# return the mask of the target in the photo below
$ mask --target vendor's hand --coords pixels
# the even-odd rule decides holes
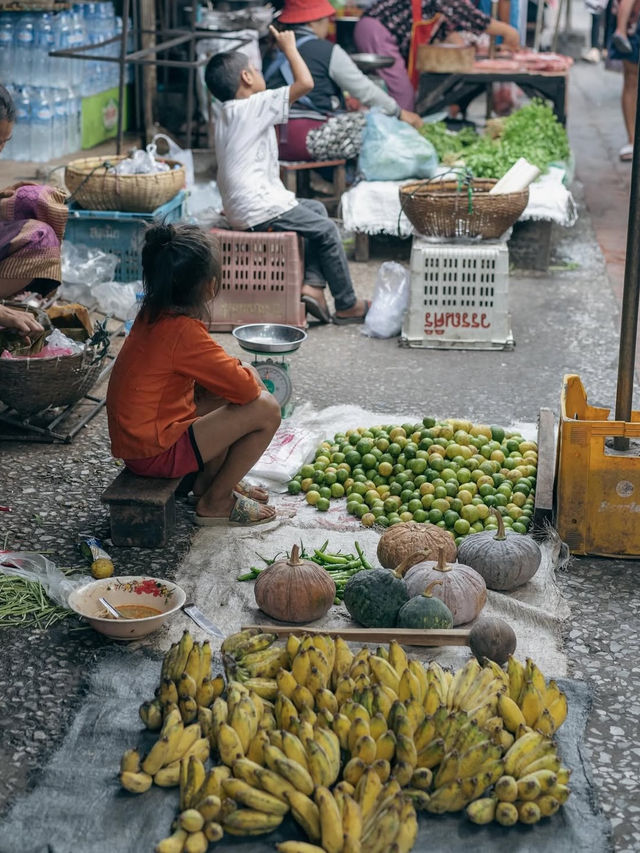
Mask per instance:
[[[403,109],[401,109],[399,116],[400,120],[409,124],[416,129],[418,129],[423,125],[423,121],[421,117],[417,114],[413,112]]]
[[[269,30],[281,51],[286,55],[292,51],[297,51],[296,42],[296,37],[294,31],[290,30],[286,30],[278,31],[273,25],[269,25]]]
[[[17,330],[30,344],[29,334],[43,331],[41,324],[35,319],[31,313],[27,311],[23,311],[0,305],[0,326]]]

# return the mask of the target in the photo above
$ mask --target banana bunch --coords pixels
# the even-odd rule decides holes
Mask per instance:
[[[192,757],[204,762],[209,758],[210,749],[208,737],[204,737],[199,722],[184,726],[178,707],[174,707],[166,716],[158,739],[143,758],[137,749],[127,749],[121,758],[119,779],[122,787],[133,793],[143,793],[149,789],[153,783],[161,787],[171,787],[179,785],[181,762],[187,761]]]
[[[285,648],[273,646],[277,639],[275,634],[259,632],[255,629],[246,629],[225,639],[221,647],[227,679],[247,683],[248,687],[266,699],[273,700],[277,694],[276,674],[280,668],[289,666],[289,656]]]
[[[504,756],[504,774],[496,780],[492,796],[475,800],[467,806],[467,815],[473,823],[484,824],[496,821],[505,827],[519,823],[532,824],[544,817],[551,817],[566,801],[570,792],[568,785],[571,770],[563,766],[558,756],[555,744],[541,732],[529,728],[520,731],[518,738]]]
[[[200,708],[207,708],[211,706],[216,697],[221,695],[225,687],[222,675],[211,678],[211,666],[212,650],[208,640],[201,643],[195,642],[189,632],[185,631],[180,641],[173,644],[165,656],[162,663],[160,684],[156,691],[154,700],[141,704],[139,711],[140,717],[147,728],[154,731],[161,729],[165,718],[174,706],[178,706],[183,722],[187,725],[197,720]]]
[[[508,690],[501,698],[500,713],[508,730],[515,733],[519,725],[528,726],[550,737],[562,724],[566,718],[568,709],[566,697],[553,679],[547,682],[541,671],[531,659],[527,658],[525,664],[510,656],[508,660],[507,670]]]

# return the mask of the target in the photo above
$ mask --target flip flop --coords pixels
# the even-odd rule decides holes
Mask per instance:
[[[628,55],[632,53],[633,49],[629,39],[625,36],[615,32],[611,40],[612,46],[621,54]]]
[[[234,492],[262,504],[268,504],[269,496],[265,498],[257,497],[256,495],[256,491],[267,491],[260,487],[252,485],[245,480],[241,480],[236,485]],[[196,506],[200,499],[200,495],[195,495],[192,491],[187,496],[187,503],[192,506]]]
[[[233,507],[228,517],[211,517],[195,515],[195,521],[196,525],[204,527],[223,526],[249,526],[267,523],[275,520],[276,516],[259,517],[258,513],[261,505],[257,502],[251,499],[234,492],[235,502]]]
[[[330,324],[332,320],[331,316],[315,297],[303,293],[300,298],[306,308],[307,312],[322,324]]]
[[[630,162],[633,158],[633,144],[627,143],[620,149],[619,156],[620,161],[625,162]]]
[[[371,300],[365,300],[366,307],[364,313],[359,315],[340,317],[334,314],[333,321],[335,325],[362,324],[364,322],[366,315],[371,306]]]

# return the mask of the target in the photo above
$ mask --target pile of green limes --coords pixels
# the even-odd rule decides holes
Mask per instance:
[[[519,533],[526,533],[533,517],[537,461],[537,444],[526,440],[518,432],[457,419],[437,420],[426,416],[421,423],[363,427],[336,434],[332,441],[326,440],[316,449],[314,461],[304,465],[287,487],[291,494],[305,493],[306,501],[321,511],[329,510],[330,500],[346,497],[348,512],[358,517],[364,525],[385,527],[404,521],[428,522],[450,530],[458,544],[465,535],[497,527],[497,521],[489,509],[493,507],[502,515],[504,525]]]

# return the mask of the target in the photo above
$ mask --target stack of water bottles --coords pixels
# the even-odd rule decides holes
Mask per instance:
[[[12,141],[4,148],[3,156],[10,159],[42,161],[79,150],[81,146],[81,121],[82,99],[118,86],[118,63],[48,56],[51,51],[76,48],[82,45],[101,43],[122,33],[122,19],[115,16],[113,2],[108,2],[86,2],[74,4],[71,10],[53,14],[45,12],[25,14],[0,13],[0,82],[8,88],[15,100],[17,115]],[[90,51],[99,55],[119,57],[120,42]]]

